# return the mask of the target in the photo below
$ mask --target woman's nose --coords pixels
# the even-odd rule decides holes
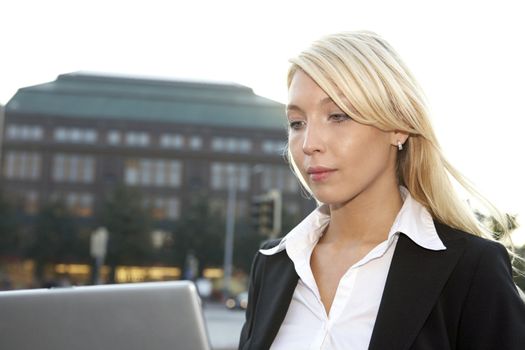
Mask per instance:
[[[317,127],[313,126],[307,126],[304,133],[303,148],[303,153],[310,155],[316,152],[322,152],[324,149],[324,145],[323,138],[321,134],[321,130]]]

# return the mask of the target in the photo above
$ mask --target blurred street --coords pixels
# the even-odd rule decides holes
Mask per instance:
[[[232,350],[237,349],[241,329],[244,319],[244,311],[240,310],[228,310],[222,303],[208,303],[204,305],[204,316],[206,321],[213,350]]]

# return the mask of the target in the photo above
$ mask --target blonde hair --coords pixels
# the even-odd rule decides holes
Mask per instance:
[[[476,235],[490,239],[494,239],[490,230],[477,220],[473,212],[465,202],[460,199],[453,187],[450,176],[484,206],[500,225],[503,230],[502,236],[511,245],[507,217],[503,215],[470,184],[444,157],[432,127],[424,97],[417,82],[391,46],[375,33],[366,31],[345,32],[327,36],[315,42],[307,49],[291,60],[292,64],[288,73],[288,88],[296,71],[301,69],[312,78],[342,110],[359,123],[374,126],[384,131],[399,130],[410,134],[404,146],[404,151],[398,152],[397,167],[398,183],[406,187],[415,200],[424,205],[435,219],[451,227]],[[288,157],[296,175],[307,190],[312,193],[301,176],[288,148]]]

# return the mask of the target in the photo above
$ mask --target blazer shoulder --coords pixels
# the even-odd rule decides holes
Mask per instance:
[[[509,286],[512,293],[517,290],[513,281],[511,260],[507,248],[500,242],[482,237],[456,229],[446,225],[438,223],[436,228],[445,246],[453,245],[457,242],[461,241],[464,246],[463,254],[459,262],[457,271],[461,271],[474,283],[476,280],[478,285],[482,285],[479,289],[493,289],[497,287],[499,289],[504,284]],[[498,281],[501,283],[494,283]]]
[[[270,249],[278,245],[279,245],[283,238],[281,237],[282,238],[270,239],[266,240],[261,243],[260,248],[261,249]]]
[[[481,349],[493,349],[496,343],[498,348],[512,350],[522,349],[525,339],[525,304],[520,293],[513,280],[511,261],[507,250],[504,245],[497,241],[480,237],[451,227],[440,223],[436,223],[436,228],[440,237],[447,248],[460,242],[464,247],[462,255],[448,282],[446,290],[442,295],[447,300],[457,300],[461,302],[458,307],[461,311],[458,326],[458,336],[456,340],[458,348]]]
[[[475,235],[452,227],[442,223],[438,221],[434,221],[437,233],[445,245],[450,242],[457,240],[464,240],[466,244],[465,247],[471,251],[476,251],[480,252],[489,251],[506,251],[506,248],[500,242]]]

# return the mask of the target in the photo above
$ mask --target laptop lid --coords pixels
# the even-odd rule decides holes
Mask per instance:
[[[151,350],[209,350],[210,347],[199,298],[194,284],[187,281],[175,281],[59,288],[53,289],[41,289],[0,292],[0,349],[19,350],[33,349],[52,350],[72,349],[81,350],[142,350],[146,349]]]

